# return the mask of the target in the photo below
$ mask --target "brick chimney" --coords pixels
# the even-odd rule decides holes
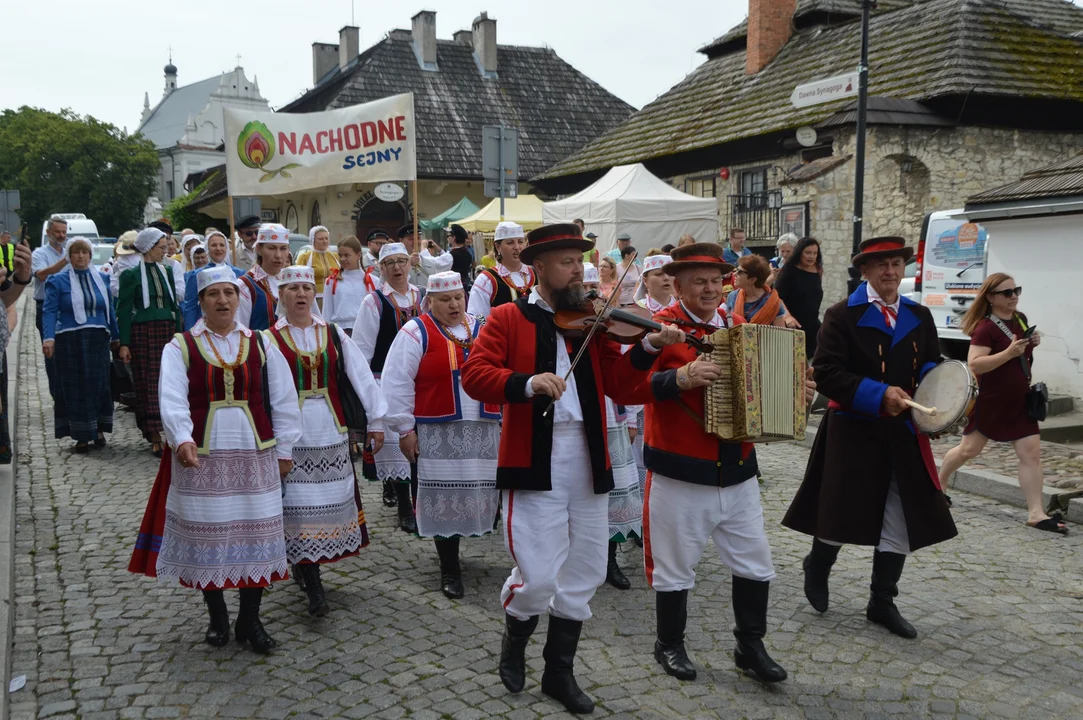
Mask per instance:
[[[423,10],[413,16],[411,33],[414,51],[420,65],[424,70],[437,70],[437,64],[436,12]]]
[[[340,31],[340,41],[338,47],[338,62],[340,69],[344,70],[350,62],[354,60],[360,54],[359,41],[359,28],[355,26],[344,26]]]
[[[770,63],[791,37],[792,33],[792,18],[796,9],[796,0],[749,0],[747,31],[746,74],[751,75],[757,73]]]
[[[472,23],[473,46],[476,58],[483,75],[488,76],[495,76],[498,68],[497,57],[497,29],[496,20],[488,17],[487,12],[483,12]]]
[[[312,48],[313,85],[316,85],[322,77],[323,77],[339,64],[339,60],[338,56],[339,46],[336,44],[313,42]]]

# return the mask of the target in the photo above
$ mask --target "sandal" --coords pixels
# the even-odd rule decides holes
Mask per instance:
[[[1063,535],[1067,535],[1069,531],[1066,525],[1061,520],[1050,517],[1034,524],[1026,523],[1028,527],[1040,530],[1052,532]]]

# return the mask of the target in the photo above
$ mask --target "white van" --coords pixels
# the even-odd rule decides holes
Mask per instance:
[[[79,213],[58,213],[54,215],[67,220],[67,237],[71,238],[81,236],[93,241],[100,237],[98,230],[94,221],[87,218],[85,214]],[[47,232],[48,226],[48,219],[43,224],[41,242],[43,246],[48,242]]]
[[[929,308],[936,323],[942,353],[947,357],[965,360],[970,340],[960,329],[962,318],[977,294],[986,276],[988,233],[982,225],[970,222],[962,209],[929,213],[925,218],[916,256],[917,264],[914,282],[914,292],[920,299],[921,304]]]

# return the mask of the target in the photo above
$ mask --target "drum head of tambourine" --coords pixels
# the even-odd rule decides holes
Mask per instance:
[[[920,382],[913,397],[915,402],[926,407],[936,407],[939,413],[931,415],[914,410],[911,414],[915,427],[920,431],[929,434],[940,433],[955,425],[965,414],[974,396],[974,383],[973,376],[965,364],[955,360],[947,360],[931,369]]]

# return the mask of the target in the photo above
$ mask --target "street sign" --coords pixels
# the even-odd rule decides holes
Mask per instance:
[[[485,125],[483,129],[483,178],[487,180],[496,180],[500,178],[502,168],[505,179],[514,181],[518,175],[518,129],[493,125]]]
[[[484,181],[484,195],[487,197],[496,198],[501,196],[501,190],[500,183],[495,180],[487,180]],[[513,199],[517,198],[517,182],[505,182],[503,186],[504,192],[505,199]]]
[[[791,95],[790,100],[794,106],[800,108],[856,96],[859,90],[859,73],[855,71],[850,73],[814,81],[796,87]]]
[[[20,191],[16,190],[0,190],[0,231],[8,231],[18,240],[18,232],[21,226],[21,221],[17,213],[20,208]]]
[[[404,189],[397,183],[386,182],[376,185],[372,193],[379,199],[386,202],[396,202],[400,200],[404,197]]]

